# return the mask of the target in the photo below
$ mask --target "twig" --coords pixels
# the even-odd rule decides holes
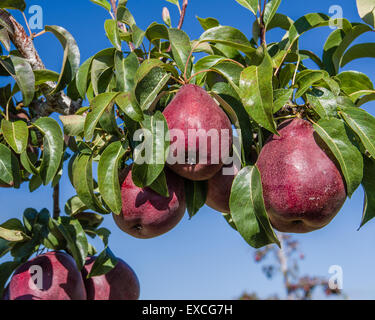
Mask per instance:
[[[185,14],[186,16],[186,11],[188,4],[188,0],[184,0],[183,3],[181,12],[180,17],[179,23],[177,28],[180,29],[182,28],[184,22]]]
[[[71,114],[81,107],[82,101],[74,101],[70,98],[62,91],[56,93],[52,95],[50,93],[55,89],[56,85],[54,82],[47,82],[40,86],[46,101],[40,100],[35,100],[30,107],[32,107],[34,113],[40,117],[47,116],[54,112],[57,112],[61,114]],[[7,25],[10,31],[9,36],[15,47],[20,53],[30,64],[33,70],[43,70],[45,67],[35,47],[31,37],[28,36],[23,26],[14,19],[7,11],[0,9],[0,17]]]
[[[199,74],[206,72],[215,72],[215,70],[205,69],[207,70],[202,70],[194,74],[188,79],[187,79],[186,83],[188,83],[195,77]]]
[[[118,16],[117,15],[117,0],[112,0],[110,1],[111,3],[112,9],[114,17]]]
[[[117,0],[111,0],[111,5],[113,13],[110,12],[111,15],[113,20],[116,20],[117,18]],[[127,32],[127,27],[122,23],[118,23],[119,27],[125,32]],[[134,44],[131,42],[129,42],[129,47],[131,52],[133,52],[135,49]]]
[[[31,38],[34,39],[46,33],[46,31],[44,30],[36,34],[34,32],[31,36]]]
[[[26,17],[23,11],[22,14],[26,25],[29,32],[29,35],[32,36],[32,32],[29,25]]]
[[[53,190],[53,217],[54,219],[58,219],[60,215],[61,210],[60,209],[59,201],[60,189],[59,183],[57,183]]]
[[[261,11],[261,0],[259,0],[258,4],[258,8],[260,13],[259,24],[260,22],[260,37],[262,46],[266,46],[266,29],[264,21],[264,16],[267,0],[264,0],[263,8]]]
[[[199,46],[200,42],[198,41],[192,48],[189,54],[185,67],[183,76],[185,83],[187,80],[187,71],[189,64],[190,61],[192,57],[194,50]]]

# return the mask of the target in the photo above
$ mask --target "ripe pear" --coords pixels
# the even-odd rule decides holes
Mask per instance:
[[[213,209],[220,212],[225,213],[230,213],[229,203],[232,185],[235,177],[239,171],[239,169],[236,165],[232,163],[231,165],[225,165],[215,176],[208,180],[207,185],[207,193],[206,204]],[[232,170],[231,174],[225,174],[224,168]]]
[[[61,252],[48,252],[48,253],[40,255],[17,268],[9,283],[9,300],[86,300],[86,292],[81,274],[77,267],[73,258],[68,254]]]
[[[147,239],[159,236],[169,231],[179,223],[185,213],[186,207],[184,185],[184,180],[180,177],[168,169],[164,169],[169,193],[169,197],[165,197],[159,194],[148,187],[142,189],[136,186],[133,181],[131,167],[128,167],[120,174],[124,179],[121,186],[122,202],[122,211],[120,215],[113,214],[114,219],[119,228],[125,232],[137,238]]]
[[[305,233],[319,229],[327,225],[336,215],[345,202],[347,195],[344,180],[337,164],[328,147],[315,132],[310,122],[299,118],[282,122],[278,129],[280,136],[274,135],[268,139],[258,158],[257,165],[260,170],[266,209],[272,224],[276,229],[282,232],[299,233]]]
[[[127,263],[120,259],[114,268],[104,275],[96,276],[90,278],[86,278],[91,271],[97,257],[88,257],[82,272],[87,294],[87,300],[138,300],[140,293],[140,287],[138,279],[135,273]]]
[[[230,150],[226,151],[221,144],[225,143],[229,146],[228,150],[232,146],[233,135],[231,123],[229,119],[225,113],[204,89],[195,85],[190,84],[182,87],[170,103],[163,112],[167,122],[169,130],[179,130],[184,135],[181,137],[171,135],[171,144],[176,148],[170,152],[175,159],[179,154],[177,150],[185,150],[185,159],[173,164],[169,163],[171,169],[181,176],[190,180],[199,181],[207,180],[211,178],[223,167],[222,158],[226,158]],[[190,132],[197,132],[196,137]],[[189,158],[190,153],[193,157]]]

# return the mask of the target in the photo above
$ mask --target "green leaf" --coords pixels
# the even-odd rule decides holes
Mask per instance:
[[[57,82],[59,78],[59,74],[56,72],[49,70],[44,69],[40,70],[34,70],[35,82],[35,86],[37,87],[49,81],[56,82]]]
[[[11,122],[4,119],[1,122],[1,128],[4,137],[7,142],[16,153],[20,154],[25,151],[28,143],[28,137],[29,133],[27,125],[24,121]]]
[[[25,11],[26,7],[26,4],[24,0],[2,0],[0,4],[0,8],[7,9],[17,9],[21,11]]]
[[[359,137],[362,143],[371,156],[375,159],[375,118],[364,110],[357,108],[353,107],[349,107],[344,109],[341,113],[345,121],[350,127]]]
[[[236,0],[239,4],[248,9],[256,16],[258,11],[258,1],[256,0]]]
[[[164,171],[163,170],[153,183],[149,186],[152,190],[165,197],[170,197],[166,178],[166,175]]]
[[[109,84],[108,78],[104,86],[101,82],[103,82],[103,77],[109,77],[113,76],[114,59],[114,55],[117,49],[114,48],[109,48],[101,51],[96,54],[93,58],[91,65],[91,83],[94,94],[97,95],[104,92],[107,88],[108,82]]]
[[[225,62],[219,62],[218,64],[211,68],[211,70],[213,70],[223,76],[237,92],[239,91],[238,87],[240,82],[241,74],[241,73],[244,69],[240,66],[237,64],[231,62],[227,62],[223,61]]]
[[[147,29],[145,34],[148,40],[152,42],[153,41],[163,39],[169,39],[168,29],[165,25],[156,23],[157,22],[153,22]]]
[[[2,144],[0,144],[0,181],[5,183],[16,188],[19,188],[21,179],[20,174],[20,169],[18,161],[14,154],[13,154],[9,148]]]
[[[268,23],[267,29],[268,31],[273,29],[276,28],[280,28],[284,30],[288,31],[293,24],[294,22],[292,19],[287,16],[283,14],[277,13],[275,13],[274,17]]]
[[[91,102],[91,107],[92,111],[87,114],[84,127],[85,139],[88,141],[92,139],[95,129],[99,120],[105,111],[105,110],[113,107],[113,101],[118,94],[119,93],[113,92],[109,92],[100,94],[94,98]]]
[[[8,31],[6,28],[2,28],[1,30],[0,28],[0,41],[3,45],[6,50],[9,51],[11,50],[11,44]]]
[[[14,262],[5,262],[0,265],[0,296],[2,297],[4,292],[4,288],[8,280],[12,274],[22,262],[16,261],[12,261]],[[14,0],[10,0],[12,1]]]
[[[229,115],[233,112],[228,112],[228,109],[232,109],[236,115],[237,120],[231,120],[235,125],[237,129],[241,129],[241,135],[242,159],[244,159],[245,163],[251,163],[252,157],[252,145],[253,137],[252,126],[250,122],[250,119],[242,103],[240,98],[234,89],[227,83],[220,82],[215,84],[212,88],[213,93],[215,98]],[[224,107],[226,103],[229,107]]]
[[[124,59],[122,51],[116,51],[114,61],[116,73],[116,77],[117,89],[124,92],[129,92],[133,89],[135,84],[134,80],[134,76],[139,66],[138,58],[134,52],[132,52]]]
[[[219,26],[217,27],[211,28],[204,32],[199,39],[200,42],[210,42],[219,44],[223,44],[228,46],[239,50],[247,54],[252,54],[257,50],[252,47],[249,41],[245,35],[239,30],[229,26]]]
[[[281,0],[270,0],[266,5],[264,13],[264,20],[266,28],[267,28],[270,23],[275,15],[281,3]]]
[[[318,27],[329,26],[331,21],[331,17],[321,13],[311,13],[305,15],[297,20],[294,23],[289,30],[289,43],[288,41],[289,46],[297,40],[301,35],[310,30]],[[345,19],[337,19],[337,22],[342,22],[342,26],[344,30],[351,29],[351,24]]]
[[[274,107],[273,112],[275,113],[285,106],[288,103],[292,96],[294,90],[292,89],[277,89],[279,90],[274,90],[274,94],[273,92],[274,98]]]
[[[190,219],[205,205],[207,194],[207,183],[204,181],[192,181],[185,179],[185,189],[186,203],[187,209]]]
[[[32,101],[34,97],[35,89],[35,78],[34,73],[29,63],[26,59],[16,56],[11,56],[5,59],[0,59],[0,63],[15,80],[22,93],[23,97],[23,102],[25,106],[28,106]]]
[[[59,116],[59,118],[63,125],[64,134],[65,134],[72,137],[81,135],[84,132],[85,116],[81,115],[69,115],[67,116]]]
[[[281,246],[271,226],[264,204],[261,177],[258,168],[255,166],[249,166],[242,169],[235,178],[232,187],[230,199],[230,209],[232,218],[238,231],[247,243],[253,247],[259,248],[269,244],[275,243],[279,246]]]
[[[314,128],[317,133],[327,145],[339,163],[340,167],[346,182],[348,196],[351,197],[351,196],[361,183],[363,176],[363,159],[359,150],[353,144],[347,134],[347,129],[343,121],[335,118],[330,119],[323,119],[314,124]]]
[[[92,2],[102,7],[108,11],[110,12],[111,10],[111,4],[106,0],[89,0]]]
[[[42,133],[44,135],[43,140],[43,152],[42,163],[40,169],[40,175],[43,181],[43,184],[46,185],[51,182],[59,170],[63,154],[64,146],[63,134],[59,125],[54,119],[46,117],[38,119],[34,124]]]
[[[375,161],[364,156],[364,168],[362,185],[364,190],[364,202],[362,218],[359,229],[363,226],[369,221],[375,217]]]
[[[106,148],[101,156],[98,167],[98,182],[99,190],[103,199],[113,213],[117,214],[117,215],[121,213],[122,205],[119,176],[118,176],[119,164],[126,151],[128,146],[123,144],[119,141],[118,141],[111,144]]]
[[[111,233],[111,231],[105,228],[101,228],[96,230],[95,231],[95,232],[98,236],[103,242],[105,246],[108,246],[108,240]]]
[[[167,152],[169,146],[169,142],[167,138],[168,132],[168,126],[164,116],[159,110],[153,116],[145,115],[144,121],[142,121],[141,125],[144,136],[143,142],[134,150],[134,162],[132,172],[132,177],[135,184],[139,187],[143,188],[152,184],[159,176],[163,170],[165,165]]]
[[[117,21],[110,19],[109,19],[105,21],[105,25],[104,26],[107,38],[109,39],[112,44],[116,49],[121,51],[121,44],[120,35],[119,33]]]
[[[251,66],[243,70],[240,81],[240,95],[245,108],[248,113],[257,123],[273,133],[277,133],[274,121],[273,120],[273,89],[272,84],[273,70],[272,61],[269,55],[266,54],[262,63],[258,66]]]
[[[152,64],[153,63],[149,64],[146,60],[141,66],[138,70],[135,76],[137,83],[134,92],[141,109],[145,110],[149,109],[161,90],[167,83],[171,75],[167,73],[161,68]],[[151,68],[147,65],[154,66]]]
[[[143,113],[136,100],[135,102],[134,96],[130,93],[123,92],[125,93],[120,93],[115,99],[116,104],[120,109],[122,111],[129,117],[133,120],[137,122],[143,121],[144,118]]]
[[[93,59],[93,57],[92,57],[88,59],[80,66],[80,67],[77,72],[76,77],[76,86],[79,93],[82,99],[85,99],[87,90],[88,89],[89,81],[90,70]]]
[[[196,17],[198,20],[203,29],[206,30],[216,27],[218,27],[220,25],[218,20],[214,18],[209,17],[207,18],[201,18],[197,16]]]
[[[358,12],[363,21],[372,26],[373,27],[375,27],[375,3],[371,0],[357,0],[357,4]]]
[[[65,205],[64,210],[67,215],[74,216],[79,213],[84,211],[88,209],[88,208],[82,201],[78,196],[74,196],[70,198]]]
[[[78,270],[82,269],[85,263],[88,252],[88,242],[84,231],[81,225],[78,220],[67,217],[60,217],[58,221],[54,220],[53,221],[57,228],[62,234],[67,242],[68,248],[74,259],[77,265]]]
[[[337,100],[335,95],[330,91],[324,88],[315,88],[306,94],[307,99],[309,103],[315,111],[321,118],[325,118],[334,117],[337,115]]]
[[[83,203],[90,209],[100,213],[107,213],[102,207],[97,197],[94,192],[94,184],[92,174],[92,155],[84,154],[80,153],[75,159],[73,163],[72,171],[73,185],[76,190],[77,194]]]
[[[374,52],[375,48],[375,44],[373,43],[363,43],[361,44],[355,45],[348,49],[342,59],[341,63],[341,67],[343,67],[353,60],[361,58],[375,58],[375,54]]]
[[[298,84],[299,88],[295,96],[296,99],[299,98],[306,93],[307,90],[314,84],[323,79],[325,75],[322,71],[318,70],[304,70],[297,75],[296,80],[297,85]]]
[[[88,278],[103,275],[109,272],[110,271],[117,265],[118,261],[117,259],[112,252],[107,246],[96,259],[88,276]]]
[[[59,26],[45,26],[45,31],[53,33],[57,38],[60,42],[64,49],[64,57],[59,79],[56,88],[52,91],[55,93],[65,88],[65,86],[71,82],[79,68],[80,62],[80,52],[77,44],[75,40],[71,34],[65,29]]]
[[[187,75],[189,78],[190,74],[192,65],[190,60],[188,64],[187,63],[191,50],[192,50],[190,40],[187,34],[183,31],[175,28],[168,29],[170,44],[171,42],[171,47],[174,59],[178,67],[183,74],[187,64]]]
[[[346,94],[349,95],[364,90],[368,90],[373,91],[374,87],[370,79],[364,74],[360,72],[354,71],[345,71],[336,76],[335,79],[339,80],[341,90]],[[356,100],[356,98],[353,99]]]
[[[1,226],[0,227],[0,238],[4,239],[8,241],[15,242],[23,242],[30,239],[23,231],[17,230],[13,230],[5,228]]]

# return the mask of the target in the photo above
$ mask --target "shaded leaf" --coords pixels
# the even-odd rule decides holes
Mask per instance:
[[[353,144],[348,137],[344,121],[334,118],[327,120],[323,119],[314,124],[314,129],[330,149],[338,162],[346,182],[348,196],[351,197],[351,196],[361,183],[363,175],[363,159],[359,150]]]
[[[230,199],[230,209],[232,218],[238,231],[247,243],[256,248],[259,248],[269,244],[275,243],[280,246],[280,244],[272,228],[266,212],[263,197],[261,178],[259,171],[256,166],[249,166],[242,169],[237,175],[234,180],[232,187]]]

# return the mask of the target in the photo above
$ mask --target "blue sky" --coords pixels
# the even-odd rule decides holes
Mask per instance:
[[[149,240],[134,239],[120,231],[114,224],[111,216],[106,217],[104,225],[113,231],[110,242],[111,250],[131,265],[136,272],[141,282],[141,299],[230,299],[238,297],[243,291],[256,292],[262,297],[277,293],[283,295],[282,280],[278,277],[271,281],[265,278],[259,265],[254,263],[253,256],[254,250],[246,244],[240,236],[229,227],[219,213],[205,207],[189,222],[187,215],[175,229],[163,236]],[[344,206],[333,222],[323,229],[307,234],[294,236],[300,242],[306,257],[300,264],[302,274],[329,276],[328,270],[331,265],[340,265],[344,272],[344,291],[353,299],[375,299],[375,274],[375,254],[372,247],[375,242],[375,222],[371,222],[362,229],[357,231],[362,214],[363,192],[360,187]],[[104,33],[104,20],[110,18],[106,11],[87,0],[70,0],[60,1],[33,0],[27,1],[28,7],[35,4],[43,8],[44,25],[61,25],[73,34],[80,48],[82,62],[97,52],[111,46]],[[253,18],[249,12],[232,0],[191,0],[183,28],[192,39],[198,38],[202,30],[194,16],[217,18],[222,25],[231,25],[238,28],[250,37]],[[4,221],[12,217],[22,217],[23,210],[28,207],[52,209],[52,191],[50,187],[43,187],[30,195],[26,184],[19,190],[10,190],[0,189],[1,211],[1,220]],[[331,5],[342,5],[345,19],[360,22],[354,0],[320,0],[312,1],[284,0],[279,11],[290,16],[294,20],[303,15],[312,12],[320,12],[328,14]],[[169,7],[174,25],[178,22],[177,11],[173,5],[163,0],[129,0],[128,5],[140,27],[144,29],[153,21],[161,22],[162,6]],[[63,53],[59,43],[51,34],[45,34],[34,41],[48,69],[60,71]],[[301,47],[321,55],[324,42],[331,30],[327,27],[307,32],[301,39]],[[375,75],[374,60],[364,59],[349,64],[344,70],[356,70],[364,72],[374,81]],[[61,206],[75,193],[66,175],[61,182]],[[268,37],[268,41],[277,41],[283,33],[273,30]],[[375,40],[374,34],[361,36],[357,42],[369,42]],[[375,103],[366,104],[364,108],[375,116]],[[100,242],[94,241],[100,250]]]

